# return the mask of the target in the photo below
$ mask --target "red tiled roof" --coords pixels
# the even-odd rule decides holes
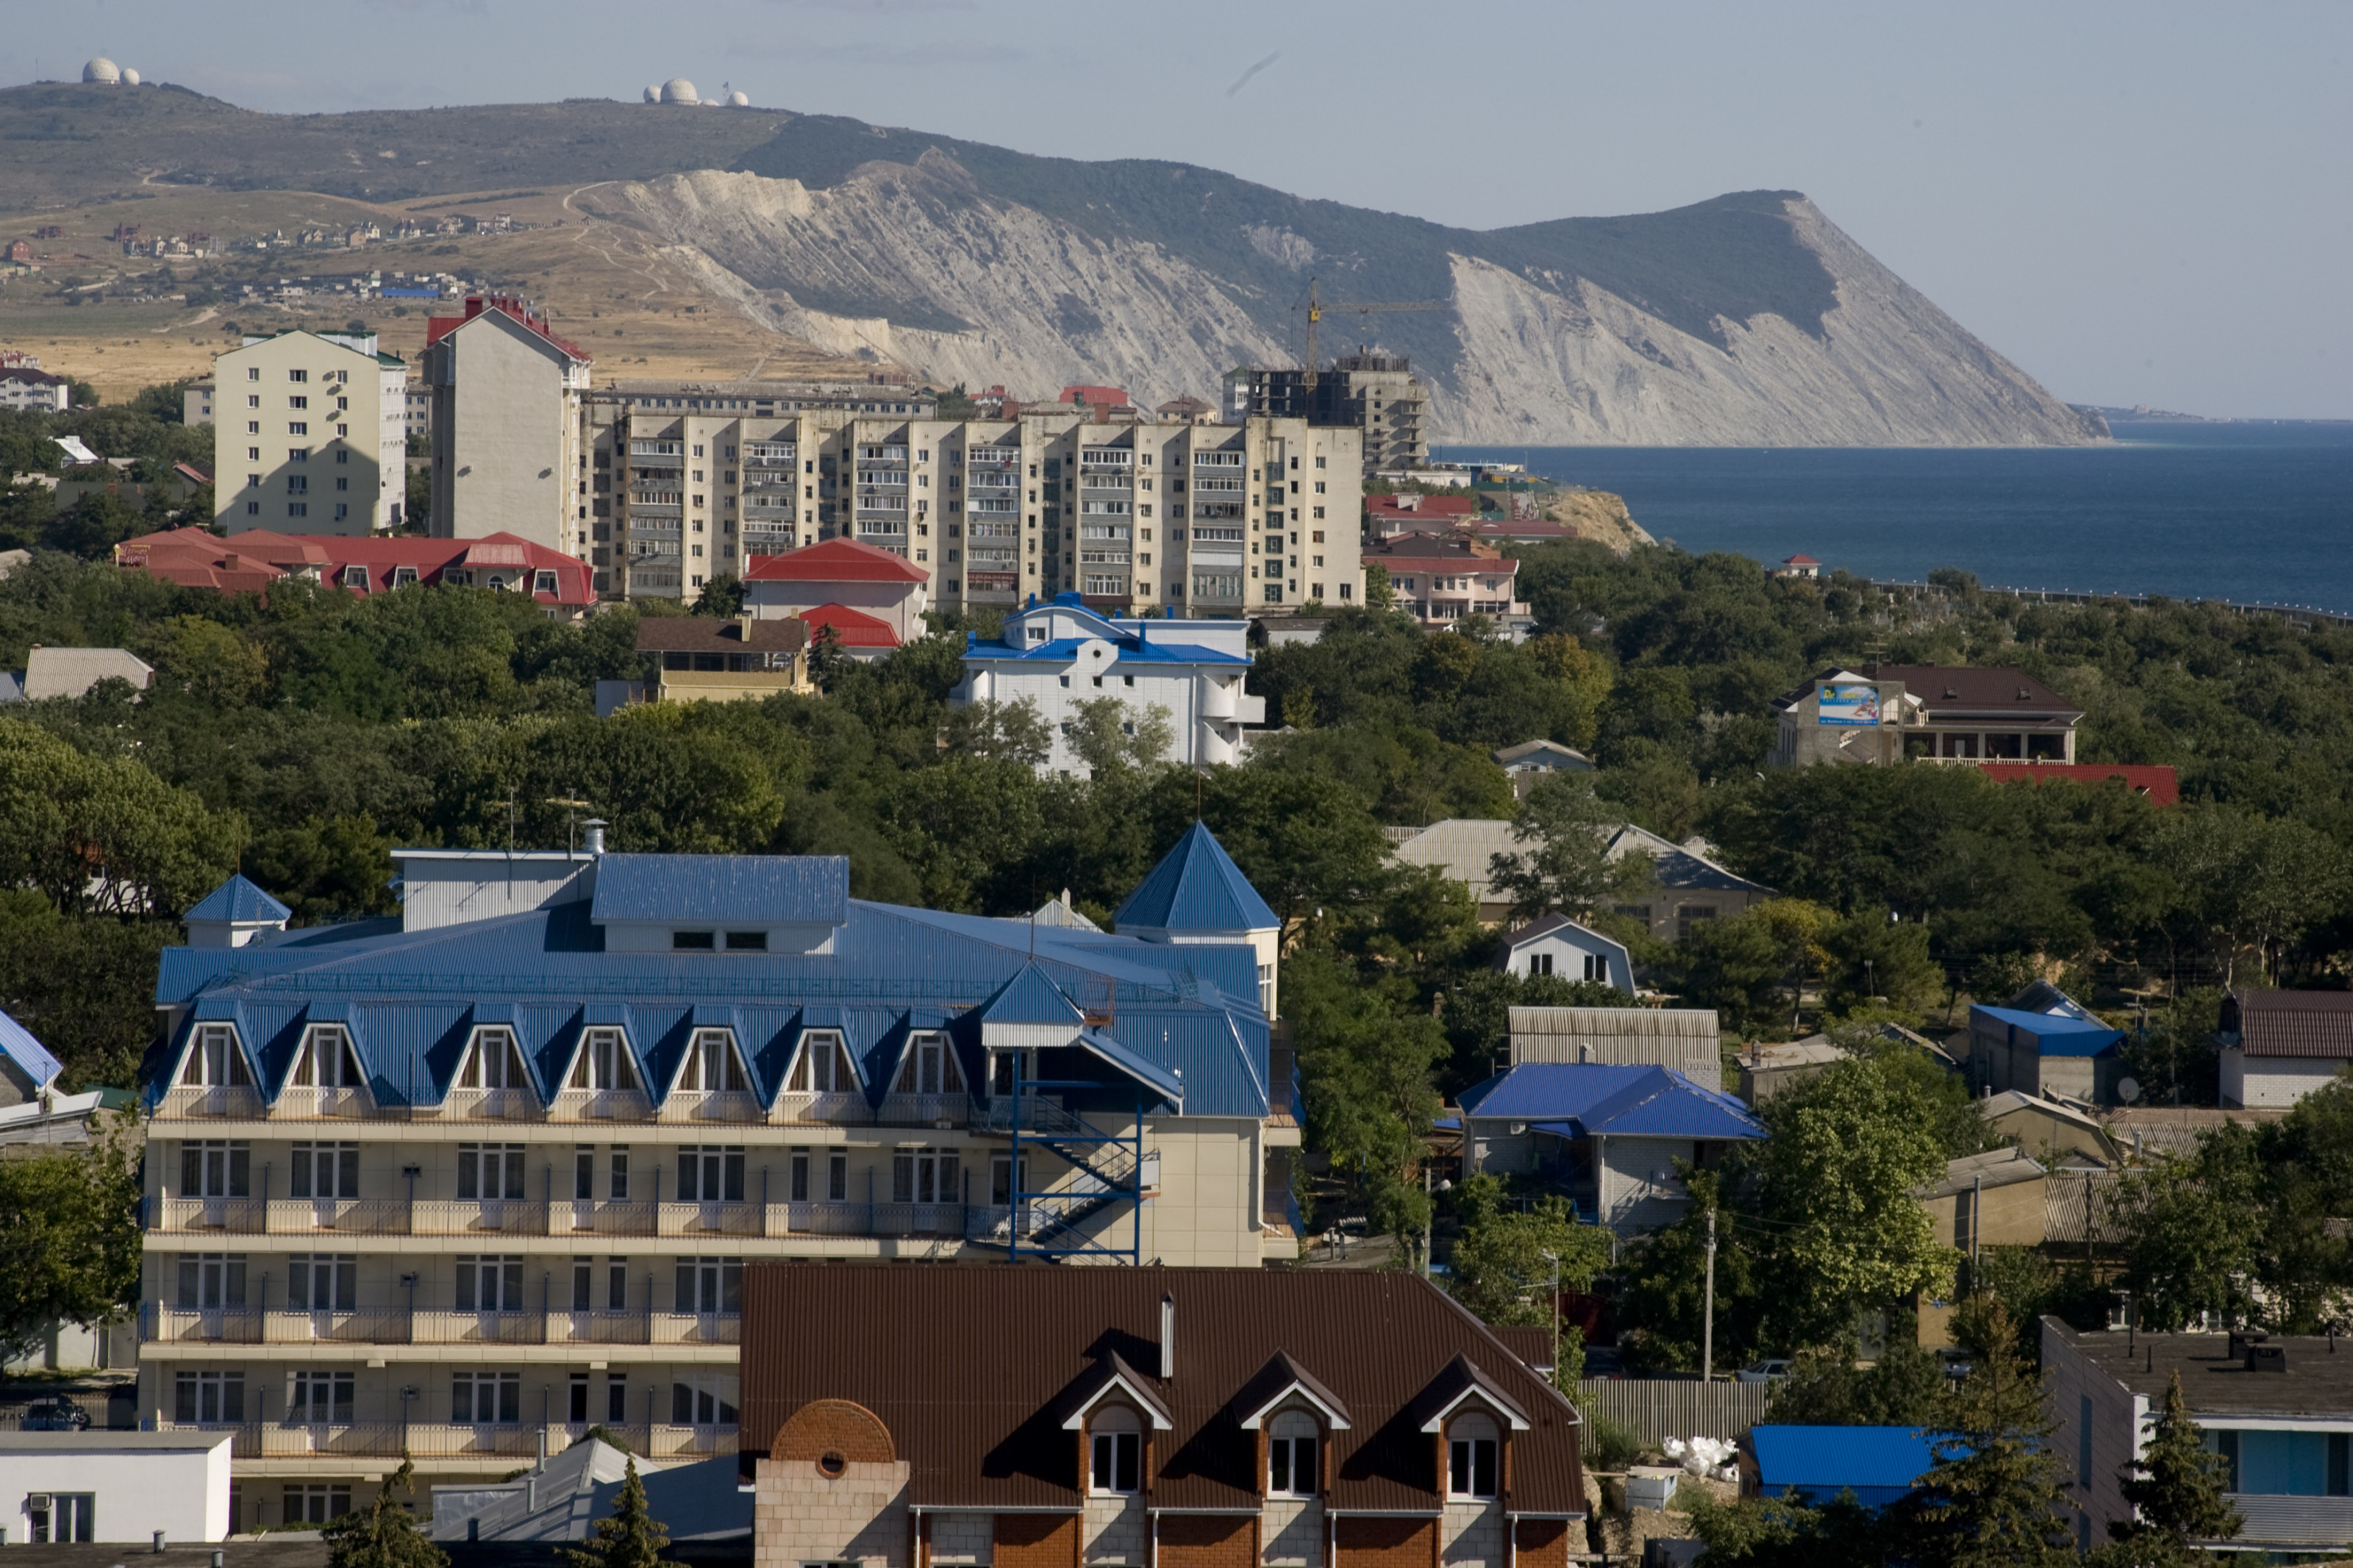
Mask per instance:
[[[1978,762],[1978,766],[1998,781],[2041,783],[2063,780],[2094,786],[2112,779],[2122,781],[2132,793],[2146,795],[2153,805],[2172,806],[2179,803],[2178,776],[2173,766],[2011,762],[1994,760]]]
[[[897,647],[900,644],[899,637],[888,622],[837,604],[828,604],[803,612],[800,618],[808,624],[810,639],[814,643],[821,627],[832,627],[837,642],[844,647]]]
[[[1817,559],[1806,554],[1799,553],[1785,558],[1782,564],[1799,565],[1817,565],[1820,563]]]
[[[264,585],[243,582],[227,588],[213,575],[223,570],[265,570],[269,579],[295,571],[314,572],[324,581],[359,592],[389,592],[399,568],[414,569],[420,582],[433,584],[451,566],[556,573],[556,592],[533,594],[541,604],[584,607],[595,601],[590,571],[585,563],[507,533],[479,540],[360,536],[287,535],[257,529],[224,539],[201,529],[185,529],[137,538],[116,549],[117,563],[190,586],[214,586],[235,592]],[[365,587],[342,583],[347,568],[359,567],[368,574]],[[233,556],[239,564],[227,569],[219,563]]]
[[[928,574],[896,553],[853,540],[835,539],[779,554],[753,557],[744,582],[889,582],[919,583],[928,581]]]
[[[1129,395],[1123,388],[1095,385],[1068,385],[1063,388],[1057,402],[1067,405],[1078,403],[1124,405],[1130,402]]]

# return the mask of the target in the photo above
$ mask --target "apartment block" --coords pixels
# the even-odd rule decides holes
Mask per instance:
[[[589,512],[579,413],[593,363],[585,352],[558,335],[520,299],[494,295],[468,297],[462,316],[429,319],[422,370],[430,405],[432,531],[439,538],[476,538],[503,531],[580,560],[588,558]],[[405,385],[397,407],[405,442],[407,409]]]
[[[267,337],[247,336],[241,347],[216,356],[214,376],[216,523],[229,534],[255,529],[297,533],[364,534],[398,530],[405,502],[405,394],[407,367],[398,357],[379,352],[375,335],[290,331]]]
[[[427,1486],[503,1474],[603,1425],[655,1463],[735,1451],[744,1270],[760,1259],[1257,1266],[1297,1255],[1289,1173],[1299,1114],[1289,1053],[1270,1048],[1274,952],[1198,889],[1240,878],[1201,830],[1141,887],[1117,937],[1076,921],[963,916],[851,900],[843,859],[607,854],[595,824],[580,851],[402,851],[402,920],[284,932],[285,910],[240,879],[190,917],[190,945],[164,953],[156,994],[164,1023],[151,1077],[139,1397],[144,1426],[232,1435],[239,1527],[322,1519],[360,1505],[408,1452]]]
[[[1411,372],[1407,357],[1367,350],[1335,358],[1331,367],[1313,373],[1299,369],[1237,369],[1226,377],[1224,405],[1229,424],[1251,416],[1299,418],[1319,426],[1349,426],[1362,433],[1364,473],[1424,468],[1430,464],[1427,434],[1428,392]]]

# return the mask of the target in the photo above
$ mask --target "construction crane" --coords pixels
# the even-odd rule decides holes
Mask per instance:
[[[1440,311],[1451,310],[1451,301],[1442,300],[1407,301],[1365,301],[1326,304],[1319,300],[1317,279],[1311,277],[1307,303],[1305,372],[1305,388],[1312,400],[1320,366],[1317,349],[1318,327],[1324,310],[1364,314]]]

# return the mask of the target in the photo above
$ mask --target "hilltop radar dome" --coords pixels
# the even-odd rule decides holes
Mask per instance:
[[[124,68],[121,74],[121,85],[134,87],[142,84],[142,79],[139,72],[133,68]]]
[[[120,83],[122,73],[113,61],[103,57],[90,59],[83,68],[81,80],[87,84],[116,85]]]
[[[666,103],[693,105],[702,102],[691,81],[681,77],[670,79],[663,84],[660,89],[660,100]]]
[[[660,101],[660,88],[649,85],[643,89],[643,100],[648,103],[657,103]]]
[[[739,89],[729,93],[726,100],[727,106],[741,108],[749,107],[750,100],[746,93]]]

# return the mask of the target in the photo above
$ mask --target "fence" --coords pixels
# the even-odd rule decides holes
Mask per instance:
[[[1687,1438],[1703,1436],[1725,1439],[1737,1438],[1764,1418],[1772,1391],[1772,1384],[1653,1379],[1586,1379],[1580,1384],[1578,1403],[1593,1415],[1606,1417],[1630,1428],[1646,1446],[1656,1447],[1670,1436]]]

